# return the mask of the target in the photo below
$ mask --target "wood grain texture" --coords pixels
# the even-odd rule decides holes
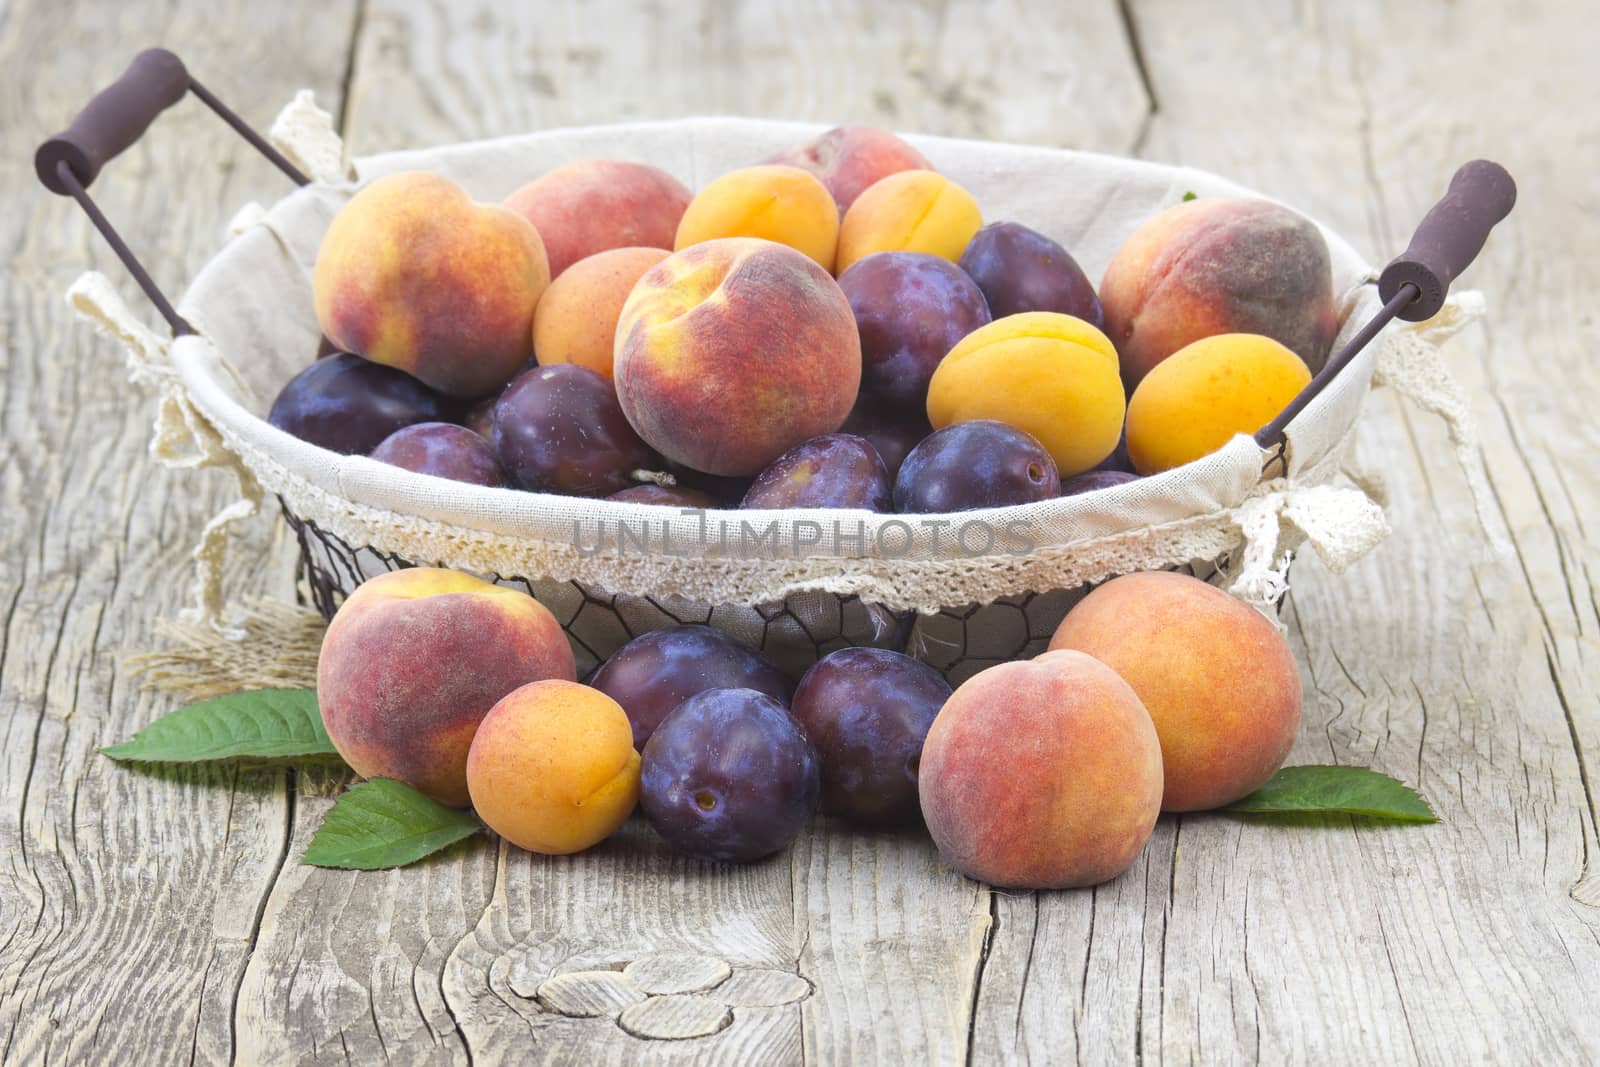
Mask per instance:
[[[951,874],[920,835],[856,833],[824,818],[787,854],[734,870],[671,856],[638,819],[589,855],[545,859],[478,838],[404,871],[352,873],[296,864],[343,777],[220,769],[130,773],[93,753],[171,707],[118,672],[119,657],[156,646],[154,623],[183,605],[189,545],[232,489],[223,475],[169,474],[144,459],[150,401],[110,371],[121,355],[68,317],[60,293],[84,264],[123,276],[78,212],[38,190],[21,151],[0,158],[0,249],[8,274],[0,310],[0,1061],[546,1063],[1372,1062],[1579,1061],[1600,1057],[1600,1028],[1587,993],[1600,981],[1600,853],[1592,788],[1600,734],[1596,370],[1599,211],[1591,169],[1600,134],[1586,71],[1600,40],[1576,3],[1547,0],[1510,17],[1488,0],[1408,7],[1400,34],[1386,5],[1248,3],[1211,18],[1176,0],[1076,4],[617,2],[532,5],[365,0],[293,5],[17,3],[0,7],[0,120],[24,147],[58,127],[146,41],[162,40],[248,117],[262,124],[295,87],[314,86],[359,153],[592,121],[718,112],[841,121],[1122,152],[1210,167],[1317,215],[1378,260],[1397,250],[1459,161],[1498,157],[1522,182],[1521,203],[1465,281],[1489,293],[1492,319],[1453,342],[1449,355],[1475,402],[1491,483],[1515,556],[1488,559],[1439,424],[1381,396],[1363,422],[1361,456],[1388,477],[1395,538],[1346,576],[1301,560],[1286,617],[1306,681],[1306,720],[1293,760],[1369,764],[1420,785],[1444,820],[1431,829],[1281,825],[1211,816],[1167,817],[1131,872],[1090,892],[997,893]],[[172,292],[210,253],[239,202],[277,195],[282,181],[197,107],[177,107],[94,190]],[[264,521],[231,560],[230,589],[287,595],[293,545]]]
[[[95,754],[173,705],[145,694],[117,669],[120,656],[153,645],[152,624],[185,604],[189,551],[203,522],[235,495],[227,477],[160,470],[144,458],[152,411],[150,397],[126,383],[117,346],[97,338],[67,313],[62,293],[79,271],[92,265],[121,280],[126,276],[75,206],[38,188],[30,151],[124,68],[134,50],[159,39],[190,58],[195,72],[253,121],[265,123],[279,100],[302,84],[336,95],[354,9],[338,0],[321,6],[304,47],[287,56],[271,42],[309,28],[302,17],[251,3],[108,4],[12,3],[0,8],[0,118],[9,148],[0,158],[0,254],[7,275],[0,300],[0,746],[0,1060],[6,1063],[226,1061],[235,1052],[235,993],[259,932],[260,911],[284,860],[291,806],[285,772],[203,768],[129,772]],[[222,226],[242,200],[282,195],[283,179],[192,101],[163,115],[144,142],[106,168],[93,192],[161,282],[174,293],[220,243]],[[281,535],[262,523],[231,559],[229,580],[238,590],[289,594],[289,555]]]

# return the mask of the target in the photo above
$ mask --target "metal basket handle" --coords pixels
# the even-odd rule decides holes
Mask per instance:
[[[1493,227],[1509,215],[1516,201],[1516,187],[1512,178],[1498,163],[1476,159],[1458,168],[1444,196],[1432,207],[1415,230],[1407,250],[1389,263],[1378,279],[1379,294],[1386,305],[1328,362],[1290,404],[1254,436],[1262,449],[1280,449],[1286,440],[1286,427],[1390,321],[1397,317],[1410,321],[1422,321],[1435,315],[1444,304],[1451,283],[1477,256]]]
[[[177,336],[196,332],[181,318],[144,267],[86,191],[106,164],[137,142],[157,116],[191,92],[299,186],[309,184],[310,179],[191,75],[177,56],[166,49],[149,49],[138,54],[118,80],[91,99],[66,130],[41,144],[35,154],[35,170],[40,181],[49,191],[75,199]]]

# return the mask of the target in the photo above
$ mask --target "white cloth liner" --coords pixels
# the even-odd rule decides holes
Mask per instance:
[[[1265,453],[1244,435],[1197,464],[1095,493],[1007,509],[934,518],[819,511],[679,513],[671,509],[476,487],[418,475],[362,457],[337,456],[278,431],[261,418],[279,386],[308,363],[320,337],[310,298],[310,273],[322,231],[353,191],[331,123],[302,92],[272,131],[286,152],[319,180],[263,211],[241,211],[238,232],[195,278],[179,308],[201,334],[166,342],[143,327],[102,276],[85,275],[69,295],[75,307],[124,341],[134,376],[162,389],[152,454],[175,467],[224,466],[239,478],[241,499],[209,523],[197,551],[197,611],[220,627],[225,617],[220,562],[230,524],[256,511],[264,491],[279,495],[293,512],[351,543],[487,574],[581,580],[616,593],[678,594],[714,604],[762,604],[805,590],[858,595],[891,608],[923,611],[1078,585],[1117,574],[1233,555],[1232,591],[1263,608],[1281,596],[1292,549],[1308,538],[1330,567],[1342,570],[1387,534],[1380,507],[1359,488],[1334,487],[1375,371],[1449,420],[1459,455],[1472,471],[1478,462],[1466,407],[1438,356],[1437,345],[1483,311],[1478,294],[1462,294],[1430,323],[1389,328],[1290,426],[1287,475],[1264,482]],[[1260,195],[1204,171],[1071,151],[907,135],[938,169],[973,192],[989,219],[1014,219],[1049,234],[1068,248],[1093,279],[1134,226],[1190,191],[1202,196]],[[494,200],[555,165],[590,157],[630,158],[663,167],[692,187],[811,136],[820,126],[751,119],[695,119],[567,129],[356,159],[351,166],[361,181],[403,169],[431,169],[453,177],[479,199]],[[1324,227],[1343,313],[1336,349],[1379,308],[1369,265],[1344,240]],[[974,557],[950,533],[972,521],[1021,524],[1034,551],[990,550]],[[621,524],[672,550],[586,551]]]

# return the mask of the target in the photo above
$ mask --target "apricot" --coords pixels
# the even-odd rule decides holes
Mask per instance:
[[[1138,473],[1151,474],[1179,466],[1218,450],[1238,433],[1253,434],[1272,419],[1311,381],[1310,371],[1296,354],[1271,338],[1250,334],[1221,334],[1191,343],[1156,366],[1140,383],[1129,402],[1127,414],[1128,453]]]
[[[1107,666],[1081,653],[1049,652],[1030,661],[1013,661],[982,670],[958,687],[935,719],[924,744],[918,774],[920,805],[930,833],[945,860],[970,877],[998,886],[1033,889],[1087,886],[1109,880],[1128,868],[1148,841],[1162,803],[1162,754],[1150,716],[1128,684]]]
[[[1339,326],[1327,244],[1317,226],[1294,211],[1260,198],[1201,198],[1173,206],[1145,222],[1121,246],[1106,269],[1100,289],[1107,331],[1120,354],[1123,377],[1129,393],[1160,362],[1195,340],[1222,333],[1257,333],[1273,338],[1295,352],[1312,370],[1321,369]]]
[[[855,125],[835,127],[800,145],[770,157],[764,162],[799,167],[818,177],[832,196],[841,216],[865,189],[888,175],[908,170],[934,170],[932,164],[918,151],[890,131],[876,127]]]
[[[453,571],[431,568],[411,568],[377,576],[361,584],[340,607],[324,636],[317,669],[317,695],[324,724],[339,754],[360,776],[398,778],[445,804],[463,807],[468,801],[466,767],[469,747],[483,718],[504,695],[532,681],[575,678],[575,658],[561,627],[549,611],[525,593]]]
[[[840,218],[830,193],[814,175],[793,166],[762,165],[729,172],[711,182],[695,195],[678,226],[674,246],[678,250],[716,238],[741,237],[760,238],[786,245],[808,256],[826,271],[833,271]]]
[[[552,282],[535,310],[532,339],[535,358],[541,365],[571,362],[611,378],[616,329],[623,303],[640,277],[669,254],[666,249],[630,247],[603,251],[575,263]]]
[[[927,414],[935,430],[959,422],[988,419],[1004,422],[1037,438],[1052,456],[1063,479],[1094,468],[1118,447],[1125,406],[1115,350],[1106,336],[1084,320],[1053,312],[1029,312],[1001,318],[968,334],[940,362],[928,386]]]
[[[515,191],[506,200],[504,205],[529,220],[542,235],[549,257],[551,277],[557,277],[579,260],[609,249],[638,246],[671,249],[677,226],[692,196],[688,188],[670,174],[658,168],[639,163],[604,159],[588,159],[559,166]]]
[[[827,272],[806,256],[784,245],[753,238],[722,238],[679,250],[643,275],[625,303],[618,326],[614,359],[615,385],[623,411],[641,438],[671,461],[714,476],[751,476],[799,442],[837,430],[853,407],[861,377],[861,345],[847,298]]]
[[[1165,779],[1163,809],[1170,811],[1205,810],[1223,806],[1257,789],[1280,767],[1291,747],[1301,719],[1301,683],[1292,652],[1276,628],[1256,610],[1196,578],[1172,571],[1125,575],[1099,586],[1069,611],[1050,642],[1050,650],[1073,649],[1091,655],[1118,673],[1136,692],[1151,717],[1160,740]]]
[[[478,397],[508,382],[529,358],[533,311],[551,276],[539,231],[524,218],[500,206],[474,203],[462,189],[444,176],[425,172],[403,172],[377,179],[355,194],[330,223],[317,253],[313,281],[315,311],[324,333],[337,347],[406,372],[440,392],[459,397]]]
[[[591,847],[614,832],[633,810],[639,797],[640,757],[633,747],[631,726],[621,706],[598,690],[566,680],[546,680],[525,685],[504,696],[485,716],[472,743],[465,769],[474,811],[501,837],[527,850],[548,855],[565,855]]]
[[[890,251],[923,252],[957,262],[982,223],[980,208],[970,192],[934,171],[912,170],[888,175],[862,192],[845,213],[839,229],[836,269],[841,272],[871,253]]]

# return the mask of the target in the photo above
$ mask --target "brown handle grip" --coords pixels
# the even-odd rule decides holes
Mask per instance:
[[[88,188],[104,165],[136,142],[159,114],[183,98],[192,81],[180,58],[166,49],[150,49],[139,53],[119,79],[94,97],[63,132],[41,144],[34,157],[38,179],[55,194],[70,195],[71,191],[58,175],[58,165],[64,161],[82,186]]]
[[[1387,304],[1407,282],[1415,285],[1420,293],[1398,316],[1411,322],[1429,319],[1441,309],[1453,281],[1474,259],[1483,246],[1491,229],[1508,215],[1516,201],[1516,185],[1502,166],[1486,160],[1473,160],[1457,170],[1444,197],[1429,211],[1414,233],[1407,251],[1387,265],[1378,280],[1379,295]]]

